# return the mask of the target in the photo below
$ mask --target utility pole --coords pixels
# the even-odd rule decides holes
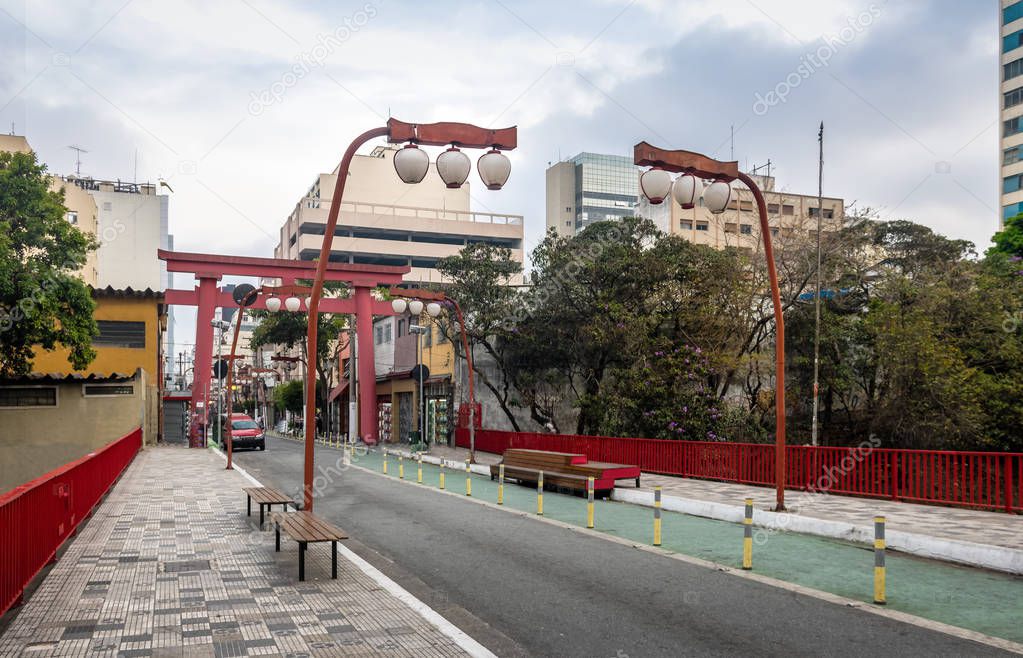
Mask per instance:
[[[822,190],[823,155],[823,123],[821,121],[818,138],[819,144],[818,193],[818,207],[816,245],[816,284],[815,309],[814,361],[811,444],[816,447],[819,443],[818,436],[819,382],[819,346],[820,340],[822,277],[821,268],[822,264],[821,251],[821,230],[823,213]]]

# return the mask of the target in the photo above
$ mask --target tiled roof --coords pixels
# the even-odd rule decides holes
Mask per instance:
[[[164,293],[160,291],[155,291],[150,288],[143,290],[134,290],[131,286],[121,289],[116,289],[111,286],[104,288],[95,288],[90,286],[90,290],[93,297],[118,297],[123,298],[130,297],[140,299],[153,299],[162,300],[164,297]]]
[[[55,383],[64,382],[94,382],[127,381],[136,379],[134,374],[116,373],[105,374],[101,373],[63,373],[59,372],[51,373],[32,372],[24,376],[0,379],[0,382],[7,384],[14,383],[28,383],[51,382]]]

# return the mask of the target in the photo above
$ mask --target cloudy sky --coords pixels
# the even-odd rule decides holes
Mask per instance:
[[[816,193],[817,123],[826,123],[825,193],[876,211],[881,218],[908,218],[985,247],[998,224],[998,4],[996,0],[803,0],[594,0],[588,3],[541,0],[294,2],[275,0],[0,1],[0,130],[24,134],[53,172],[74,172],[73,144],[84,146],[83,172],[99,178],[134,178],[152,180],[162,177],[172,184],[171,227],[178,249],[270,256],[282,221],[319,172],[332,169],[352,137],[392,116],[409,121],[460,120],[491,127],[520,126],[511,180],[501,193],[472,187],[473,209],[524,214],[528,248],[544,230],[544,171],[548,163],[583,150],[627,155],[638,140],[728,158],[734,125],[734,156],[744,168],[771,161],[781,190]]]

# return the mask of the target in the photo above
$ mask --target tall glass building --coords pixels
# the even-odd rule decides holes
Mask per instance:
[[[594,222],[634,215],[638,201],[640,168],[634,165],[631,157],[584,152],[549,167],[547,171],[547,226],[556,228],[562,234],[572,234]]]
[[[999,157],[1001,172],[1001,223],[1023,211],[1023,1],[1001,0],[1001,42],[1000,71],[1001,89],[1000,107],[1002,126]]]

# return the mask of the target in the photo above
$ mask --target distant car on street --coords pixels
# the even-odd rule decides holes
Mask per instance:
[[[242,449],[247,448],[265,450],[265,435],[263,430],[248,414],[236,413],[231,416],[230,428],[231,433],[232,449]],[[226,445],[228,426],[226,416],[222,417],[223,439]]]

